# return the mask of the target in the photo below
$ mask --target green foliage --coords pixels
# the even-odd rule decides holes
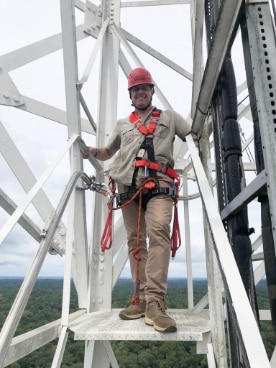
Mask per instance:
[[[120,368],[189,368],[208,367],[205,356],[196,355],[195,344],[187,342],[173,342],[169,341],[165,342],[157,341],[113,341],[112,345],[116,355]]]
[[[31,330],[45,324],[58,319],[61,317],[63,280],[59,279],[38,279],[23,314],[15,335],[16,336]],[[29,355],[10,365],[9,368],[48,368],[51,364],[55,352],[57,341],[52,342],[35,351]],[[22,280],[14,279],[0,279],[0,326],[2,326],[9,312],[11,306],[21,285]],[[70,367],[79,368],[83,366],[83,343],[74,341],[72,332],[70,333],[64,356],[64,364],[62,364],[62,368]],[[73,283],[72,288],[70,312],[77,311],[77,296]]]
[[[196,344],[192,342],[146,341],[112,341],[111,343],[120,368],[203,368],[208,367],[206,356],[196,354]],[[32,329],[60,318],[61,314],[63,281],[59,279],[39,279],[36,283],[17,330],[16,335],[26,332]],[[9,368],[46,368],[50,367],[56,348],[57,340],[52,342],[35,351],[17,362],[10,365]],[[4,323],[15,297],[20,287],[22,280],[14,279],[0,279],[0,327]],[[83,368],[84,346],[83,341],[74,341],[73,332],[69,334],[61,368]],[[169,285],[166,303],[169,308],[187,308],[187,285],[186,280],[181,279],[169,280]],[[113,308],[123,308],[129,305],[133,289],[132,281],[123,279],[118,282],[112,293]],[[260,326],[268,356],[273,353],[275,337],[270,321],[262,321]],[[262,283],[257,289],[258,303],[260,309],[269,309],[269,303],[267,293],[266,284]],[[195,304],[207,291],[207,285],[206,280],[195,280],[193,286],[194,290]],[[70,312],[77,311],[77,293],[72,283]]]

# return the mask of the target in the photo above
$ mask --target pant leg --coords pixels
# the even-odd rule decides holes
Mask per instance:
[[[147,280],[146,291],[146,300],[151,300],[157,297],[163,299],[166,294],[167,288],[168,270],[170,258],[170,225],[172,218],[173,201],[170,195],[162,194],[158,194],[150,199],[147,205],[146,214],[146,223],[149,240],[148,255],[146,267],[146,276]],[[166,187],[173,188],[173,180],[166,176],[163,180],[159,180],[160,187]]]
[[[137,274],[137,261],[134,256],[134,253],[137,247],[137,243],[138,215],[138,203],[135,201],[131,201],[127,206],[122,208],[122,212],[126,231],[127,235],[129,260],[132,278],[133,282],[136,283]],[[140,299],[144,299],[144,291],[146,284],[146,279],[145,270],[147,259],[146,225],[145,222],[145,212],[142,208],[140,222],[140,244],[141,248],[139,252],[140,261],[139,264],[139,270],[140,292]],[[128,188],[123,186],[118,186],[119,193],[127,192]]]

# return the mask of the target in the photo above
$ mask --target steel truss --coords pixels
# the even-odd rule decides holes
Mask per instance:
[[[208,367],[235,367],[267,368],[276,364],[276,354],[268,359],[258,327],[258,318],[266,319],[265,312],[250,304],[242,273],[233,251],[231,220],[257,197],[261,202],[262,224],[270,227],[251,245],[254,258],[260,262],[257,268],[250,261],[250,280],[257,284],[266,275],[268,284],[272,321],[275,327],[275,274],[276,162],[274,153],[276,145],[276,115],[275,24],[270,12],[274,7],[267,1],[249,1],[245,3],[239,0],[207,1],[184,0],[138,1],[125,2],[105,0],[95,4],[89,1],[60,0],[61,33],[0,56],[0,105],[24,111],[67,126],[68,141],[38,180],[3,123],[0,123],[0,147],[3,158],[26,193],[19,205],[4,190],[0,191],[0,206],[10,215],[0,231],[0,244],[5,246],[5,241],[17,223],[39,244],[38,250],[0,333],[0,367],[5,367],[58,337],[58,343],[51,367],[60,367],[69,333],[73,331],[76,340],[84,340],[84,367],[110,368],[119,367],[110,342],[114,340],[163,340],[196,342],[198,353],[207,355]],[[126,237],[121,216],[115,217],[112,249],[103,253],[100,249],[100,238],[107,214],[106,197],[92,191],[88,196],[84,189],[93,189],[93,183],[107,183],[109,166],[89,157],[89,170],[93,171],[92,179],[85,173],[82,155],[91,139],[97,147],[105,145],[117,119],[119,102],[120,80],[135,66],[146,66],[149,55],[190,83],[189,119],[200,140],[197,147],[190,136],[185,144],[176,139],[175,146],[176,168],[183,180],[183,192],[180,198],[183,202],[188,288],[188,310],[169,311],[177,320],[179,328],[176,334],[160,335],[139,321],[126,325],[124,321],[118,321],[118,311],[112,309],[112,291],[127,262]],[[190,18],[193,74],[121,27],[121,14],[124,8],[146,9],[163,6],[175,7]],[[230,200],[223,146],[225,130],[220,89],[225,63],[240,30],[246,64],[247,81],[236,88],[234,97],[248,90],[250,104],[242,100],[237,108],[237,124],[253,121],[255,137],[250,133],[241,145],[242,163],[238,157],[241,175],[239,193]],[[64,256],[64,283],[61,319],[19,336],[14,335],[48,251],[52,257]],[[12,71],[62,49],[66,107],[66,111],[22,94],[11,76]],[[192,239],[190,224],[190,215],[195,197],[201,197],[208,283],[208,294],[194,306],[193,287]],[[55,210],[44,190],[45,183],[66,156],[69,156],[68,183]],[[96,108],[86,87],[97,64],[99,72],[96,79],[99,100]],[[72,277],[78,294],[79,311],[69,314]],[[155,92],[161,108],[173,108],[156,80]],[[42,228],[25,212],[31,203],[44,223]],[[93,45],[83,60],[78,44],[93,39]],[[255,145],[256,159],[247,163],[245,157],[252,141]],[[245,185],[244,178],[246,171],[257,172],[256,177]],[[196,180],[198,192],[191,195],[189,183]],[[77,26],[76,13],[84,15],[84,22]],[[216,175],[217,202],[213,193],[214,171]],[[209,142],[211,123],[214,140]],[[177,36],[167,32],[170,42]],[[261,254],[262,239],[267,239]],[[82,76],[79,70],[83,61],[84,66]],[[91,217],[91,225],[87,226],[87,218]],[[207,25],[206,33],[202,28],[205,21]],[[66,211],[66,226],[62,221]],[[215,170],[212,162],[215,158]]]

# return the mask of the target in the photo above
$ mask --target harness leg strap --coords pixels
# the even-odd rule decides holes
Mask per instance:
[[[157,187],[152,189],[151,189],[146,193],[144,193],[142,197],[143,201],[143,209],[146,210],[146,207],[148,202],[152,197],[157,195],[160,194],[166,194],[172,197],[173,201],[176,197],[176,193],[177,194],[176,188],[170,189],[172,188],[164,187]],[[116,196],[117,202],[117,207],[118,207],[123,204],[123,202],[128,200],[132,198],[136,192],[137,190],[136,188],[132,187],[129,188],[131,189],[127,192],[119,194]],[[138,201],[138,197],[134,200]]]

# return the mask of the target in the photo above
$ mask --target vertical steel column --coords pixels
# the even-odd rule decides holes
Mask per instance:
[[[116,124],[117,118],[117,99],[119,42],[115,35],[110,30],[109,25],[103,38],[100,75],[99,99],[98,116],[97,141],[97,146],[100,147],[105,145]],[[100,252],[100,237],[105,223],[107,212],[107,204],[106,199],[101,196],[96,196],[95,205],[95,217],[93,226],[94,230],[91,265],[90,286],[90,310],[94,311],[111,308],[112,276],[112,248],[104,253]],[[118,22],[120,6],[119,2],[107,1],[103,2],[102,15],[102,20],[104,21],[109,18],[109,23]],[[99,180],[104,181],[104,172],[109,165],[103,162],[103,172],[99,172]]]
[[[213,349],[216,363],[219,368],[227,368],[227,363],[226,340],[224,322],[224,315],[222,295],[223,294],[221,277],[213,241],[207,219],[206,211],[203,206],[204,226],[204,238],[205,238],[207,274],[208,282],[208,289],[209,309],[211,326]],[[204,168],[206,176],[210,185],[212,189],[212,175],[210,169],[209,160],[210,158],[208,154],[210,148],[209,145],[209,133],[208,126],[205,124],[202,131],[202,136],[199,143],[199,151],[200,159]]]
[[[213,242],[204,209],[203,208],[204,227],[206,254],[207,273],[208,283],[208,292],[210,316],[213,348],[215,359],[218,366],[222,368],[227,367],[226,341],[224,327],[224,314],[222,302],[222,286],[217,259],[215,254]],[[202,40],[204,13],[204,2],[193,1],[191,4],[191,11],[192,15],[191,20],[195,26],[192,30],[194,63],[193,83],[192,114],[193,116],[195,111],[200,89],[200,84],[203,78],[202,59]],[[208,128],[205,121],[199,145],[200,157],[210,184],[212,183],[212,178],[210,169],[209,154],[210,150],[209,143],[209,137]]]
[[[76,43],[74,4],[74,0],[60,0],[61,12],[62,34],[64,64],[65,86],[68,127],[68,133],[69,139],[73,133],[80,135],[80,107],[79,94],[77,89],[78,75],[78,69]],[[72,262],[73,277],[77,291],[79,300],[79,307],[83,308],[87,307],[88,256],[87,251],[86,224],[84,193],[81,191],[75,191],[75,207],[73,210],[75,215],[74,228],[74,248]],[[78,143],[76,141],[70,150],[70,156],[71,174],[82,169],[82,158]]]
[[[254,126],[255,160],[258,174],[264,169],[267,176],[267,192],[262,193],[258,198],[261,205],[262,235],[266,278],[270,303],[272,322],[275,332],[276,330],[276,270],[275,247],[276,242],[275,235],[275,161],[276,115],[275,103],[276,105],[276,70],[274,61],[276,56],[275,41],[275,34],[273,28],[273,22],[270,14],[269,3],[265,2],[251,3],[247,5],[246,12],[246,16],[242,23],[242,32],[244,53],[251,109]]]
[[[267,185],[274,242],[274,247],[276,250],[276,155],[276,66],[275,62],[276,58],[275,31],[273,25],[268,1],[260,1],[256,2],[251,0],[246,5],[246,23],[248,31],[248,35],[254,82],[256,98],[256,107],[258,111],[263,154],[267,179]]]
[[[103,38],[100,66],[100,76],[99,97],[97,131],[97,147],[105,146],[115,126],[117,119],[117,103],[119,52],[119,40],[112,31],[110,26],[114,24],[119,27],[120,13],[120,1],[113,1],[107,0],[102,2],[102,23],[109,19],[109,24]],[[102,231],[104,227],[107,215],[107,206],[106,199],[101,196],[96,196],[94,213],[96,214],[94,219],[93,230],[93,240],[90,267],[91,272],[89,280],[90,286],[90,291],[89,295],[90,301],[90,311],[107,310],[111,310],[113,277],[113,252],[112,248],[102,253],[100,249],[100,239]],[[86,346],[86,354],[89,354],[90,348],[90,344],[94,346],[91,367],[106,368],[110,368],[110,362],[100,342],[89,341]],[[103,172],[98,173],[98,178],[100,182],[104,181],[104,172],[107,168],[107,164],[104,161]],[[87,363],[86,368],[91,366]]]

